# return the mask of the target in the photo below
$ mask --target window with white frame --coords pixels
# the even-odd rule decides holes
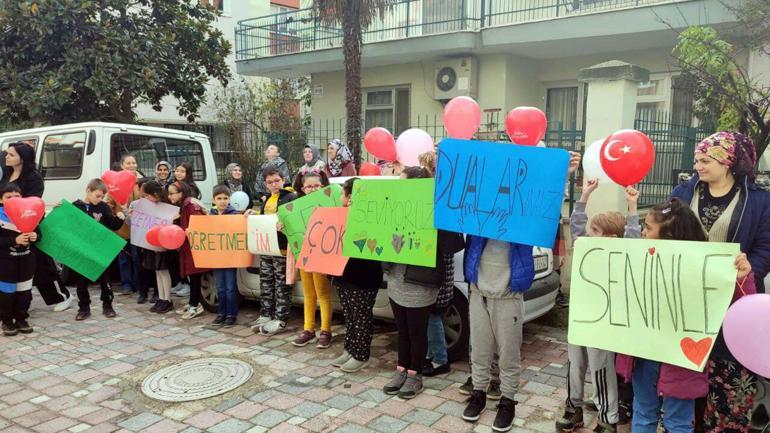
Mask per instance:
[[[382,127],[388,129],[396,136],[410,127],[410,88],[407,86],[397,86],[399,87],[367,89],[364,90],[364,118],[365,130],[375,127]]]
[[[678,75],[666,74],[651,74],[649,82],[639,83],[637,90],[637,96],[636,117],[651,120],[663,122],[671,122],[682,125],[691,126],[693,122],[692,106],[693,102],[691,89],[686,88],[686,83],[680,83]]]
[[[546,114],[549,124],[549,128],[568,130],[580,130],[585,128],[584,117],[585,106],[587,95],[587,87],[585,83],[581,84],[576,83],[572,84],[552,84],[546,88]]]

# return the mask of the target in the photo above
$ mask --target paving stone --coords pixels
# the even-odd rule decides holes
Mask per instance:
[[[243,420],[235,419],[228,419],[208,429],[209,432],[214,433],[240,433],[245,431],[254,426],[252,424]]]
[[[401,417],[402,420],[413,423],[418,423],[426,426],[430,426],[443,416],[441,415],[443,414],[432,411],[420,408],[419,408],[412,411]]]
[[[392,417],[384,415],[368,423],[366,426],[380,432],[385,433],[396,433],[400,432],[405,429],[408,425],[408,423]]]
[[[264,427],[273,427],[286,420],[290,418],[290,416],[283,412],[273,409],[267,409],[250,420],[253,424]]]
[[[138,431],[148,427],[151,425],[163,420],[163,418],[155,414],[146,412],[131,417],[117,423],[118,426],[132,431]]]

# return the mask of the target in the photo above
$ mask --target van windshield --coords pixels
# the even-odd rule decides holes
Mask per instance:
[[[119,162],[122,155],[129,153],[135,155],[140,174],[151,177],[155,176],[155,167],[158,161],[168,161],[172,166],[172,170],[179,164],[186,162],[193,166],[193,177],[195,181],[201,181],[206,179],[206,173],[202,146],[198,141],[164,137],[157,137],[150,135],[121,133],[111,135],[110,144],[111,153],[110,158],[113,170],[119,170]]]

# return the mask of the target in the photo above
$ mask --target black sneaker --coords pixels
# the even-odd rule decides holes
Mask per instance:
[[[172,301],[168,300],[161,300],[157,303],[160,304],[156,312],[159,314],[164,314],[173,310],[174,309]]]
[[[463,413],[462,417],[465,421],[474,422],[478,420],[486,405],[486,392],[478,390],[473,390],[470,395],[470,397],[466,400],[468,404]]]
[[[497,414],[494,420],[492,428],[494,431],[503,432],[509,431],[512,428],[515,415],[515,408],[516,402],[504,396],[503,396],[497,405]]]
[[[491,400],[500,400],[500,399],[502,395],[500,388],[500,383],[493,381],[491,381],[488,386],[486,393],[487,393],[487,398]]]
[[[160,308],[161,302],[162,301],[155,301],[157,302],[152,302],[151,301],[152,305],[149,310],[150,312],[157,313],[159,306]]]
[[[235,325],[236,323],[236,317],[228,316],[226,318],[224,322],[224,327],[231,327]]]
[[[599,422],[593,431],[596,433],[617,433],[617,428],[616,424],[607,424],[600,422]]]
[[[458,388],[458,392],[463,395],[470,395],[473,390],[473,388],[472,377],[469,376],[463,385],[462,385]]]
[[[450,372],[450,367],[449,363],[444,364],[437,366],[439,367],[435,367],[431,364],[423,369],[422,375],[428,377],[432,377]]]
[[[137,304],[145,304],[147,301],[147,295],[143,293],[140,293],[137,299]]]
[[[103,309],[102,311],[104,316],[108,318],[113,318],[117,316],[117,315],[111,304],[105,304],[103,305]]]
[[[90,317],[91,313],[90,314],[90,309],[86,310],[82,310],[78,311],[78,312],[75,319],[77,321],[82,321]]]
[[[555,299],[555,304],[560,307],[564,308],[569,306],[569,299],[559,290]]]
[[[18,334],[18,330],[13,322],[9,323],[3,322],[2,325],[2,331],[4,336],[14,336]]]
[[[226,318],[225,320],[225,316],[219,315],[217,315],[215,319],[212,321],[210,325],[216,327],[224,325]]]
[[[15,325],[19,332],[26,334],[32,333],[33,329],[26,320],[16,320]]]
[[[625,425],[630,423],[632,418],[632,405],[628,402],[620,400],[618,407],[618,425]]]
[[[568,433],[584,426],[583,409],[579,407],[574,408],[566,408],[562,418],[556,421],[556,430],[561,432]]]

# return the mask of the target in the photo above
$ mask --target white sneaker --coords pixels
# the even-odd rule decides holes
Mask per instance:
[[[73,295],[70,294],[65,300],[57,304],[53,307],[53,311],[57,312],[61,312],[67,310],[71,305],[73,299]]]
[[[189,290],[189,285],[188,285],[184,283],[180,282],[170,290],[172,294],[176,294],[181,291],[184,290]]]
[[[286,323],[280,320],[274,319],[263,325],[259,329],[261,334],[266,335],[273,335],[278,333],[284,331],[286,327]]]
[[[204,314],[204,310],[201,304],[197,305],[199,306],[194,307],[190,307],[182,316],[182,320],[187,320],[192,319],[203,314]]]
[[[190,290],[189,286],[185,285],[173,294],[176,296],[181,297],[188,297],[190,293]]]
[[[183,307],[175,311],[176,314],[183,315],[187,313],[189,309],[195,308],[188,304]]]
[[[252,331],[256,333],[260,332],[260,328],[272,320],[269,316],[261,316],[253,322],[251,327]]]

